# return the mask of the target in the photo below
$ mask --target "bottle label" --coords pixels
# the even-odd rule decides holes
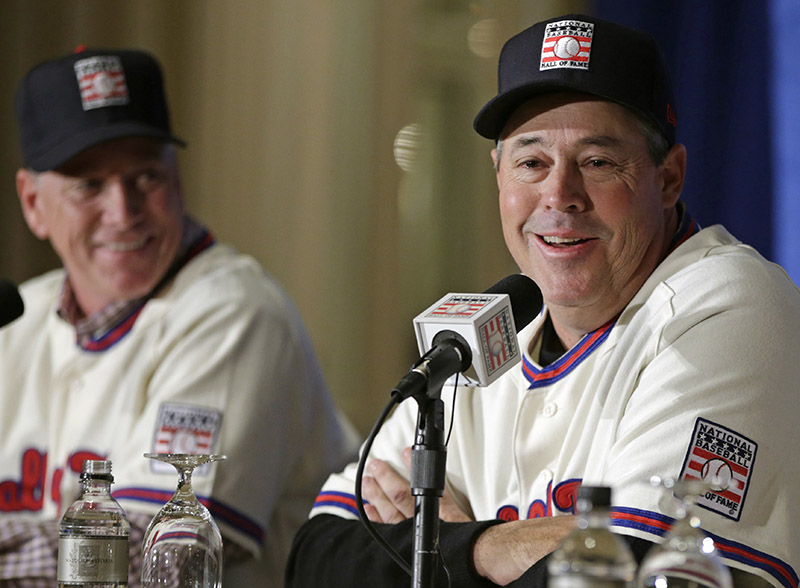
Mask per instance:
[[[83,536],[60,537],[59,542],[57,576],[57,581],[66,583],[101,582],[114,582],[127,586],[128,578],[128,537],[100,536]]]

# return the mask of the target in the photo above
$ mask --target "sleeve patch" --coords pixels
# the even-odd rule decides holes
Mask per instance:
[[[756,455],[757,445],[754,441],[725,427],[698,417],[681,472],[680,479],[699,479],[711,484],[711,488],[698,500],[698,505],[735,521],[740,519],[745,500]]]

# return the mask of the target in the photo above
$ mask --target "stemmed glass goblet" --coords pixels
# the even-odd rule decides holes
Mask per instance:
[[[639,588],[734,588],[730,572],[722,562],[712,538],[700,528],[700,520],[695,510],[698,498],[711,489],[712,484],[698,479],[671,480],[655,477],[650,480],[652,485],[671,489],[680,502],[676,520],[664,537],[664,541],[650,549],[640,564],[637,583]]]
[[[145,533],[143,541],[142,584],[144,588],[220,588],[222,581],[222,541],[220,532],[208,509],[196,499],[191,482],[192,473],[197,466],[226,458],[222,455],[167,453],[163,454],[147,453],[145,457],[168,463],[175,467],[179,475],[178,487],[172,497],[160,510],[151,521]]]

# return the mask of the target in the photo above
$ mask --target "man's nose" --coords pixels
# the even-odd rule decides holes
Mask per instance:
[[[121,179],[115,179],[108,182],[106,189],[107,191],[105,200],[105,213],[108,219],[122,228],[127,228],[137,223],[141,217],[143,209],[144,197],[135,187],[130,185]]]
[[[542,203],[548,207],[563,212],[581,212],[587,208],[588,197],[585,189],[584,180],[576,164],[558,163],[552,166],[542,187],[543,191]]]

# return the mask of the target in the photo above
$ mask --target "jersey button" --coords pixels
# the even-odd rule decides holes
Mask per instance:
[[[540,472],[539,477],[543,482],[548,482],[552,480],[553,478],[553,472],[549,470],[544,470]]]
[[[543,408],[543,412],[544,416],[549,418],[554,416],[558,412],[558,407],[556,403],[552,402],[545,404]]]

